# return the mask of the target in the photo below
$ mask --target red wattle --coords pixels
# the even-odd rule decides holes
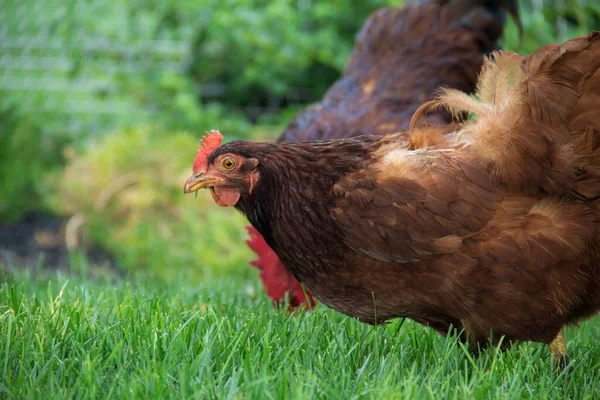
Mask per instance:
[[[258,259],[249,262],[259,269],[261,279],[267,294],[274,302],[278,303],[284,301],[287,292],[291,309],[301,308],[312,309],[316,304],[315,300],[310,293],[304,291],[300,284],[290,273],[286,268],[277,255],[268,245],[264,239],[255,228],[250,226],[246,228],[250,237],[246,242],[251,249],[258,255]]]

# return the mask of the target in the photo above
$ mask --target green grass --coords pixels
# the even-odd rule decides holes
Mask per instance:
[[[555,374],[545,346],[538,344],[520,344],[503,353],[491,350],[474,359],[453,337],[445,338],[412,322],[399,320],[383,327],[370,327],[320,306],[315,311],[291,316],[273,309],[263,294],[258,282],[232,279],[213,280],[199,286],[191,286],[182,279],[171,283],[136,283],[66,279],[57,274],[52,280],[34,278],[31,273],[22,272],[0,284],[0,398],[233,398],[281,399],[286,398],[425,398],[506,399],[529,398],[598,398],[600,387],[600,318],[566,331],[573,363],[570,374]]]

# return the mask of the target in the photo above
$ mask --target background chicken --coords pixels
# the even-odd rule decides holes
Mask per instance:
[[[384,8],[371,15],[358,35],[356,46],[341,78],[330,89],[322,101],[301,112],[289,125],[277,141],[284,142],[345,138],[363,134],[381,135],[406,129],[411,117],[418,107],[435,96],[440,87],[449,87],[468,92],[473,91],[483,60],[483,55],[496,48],[497,42],[502,33],[505,20],[504,8],[517,18],[517,0],[432,0],[398,9]],[[310,306],[314,301],[287,270],[255,228],[248,227],[250,238],[247,242],[259,257],[250,263],[258,267],[267,293],[274,300],[280,303],[288,294],[290,307]],[[451,115],[442,109],[426,115],[429,122],[449,122]]]
[[[296,277],[324,304],[372,325],[396,317],[409,317],[444,334],[452,327],[463,329],[473,346],[486,345],[493,330],[492,342],[522,340],[547,343],[556,357],[567,356],[562,327],[592,315],[600,309],[600,136],[600,31],[562,44],[546,46],[526,58],[508,52],[485,64],[478,85],[478,100],[459,91],[448,90],[437,100],[426,104],[415,114],[411,131],[383,136],[362,136],[350,139],[289,144],[234,141],[220,146],[221,134],[209,135],[196,157],[194,173],[186,183],[186,193],[208,186],[217,202],[241,210]],[[455,113],[474,112],[476,120],[458,124],[415,126],[424,113],[441,105]]]

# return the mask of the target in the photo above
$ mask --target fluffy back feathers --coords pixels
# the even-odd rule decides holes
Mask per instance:
[[[600,197],[600,145],[600,32],[594,32],[587,37],[575,39],[560,45],[546,46],[525,58],[509,52],[498,52],[485,62],[478,84],[475,97],[452,89],[443,90],[438,99],[424,104],[415,114],[411,123],[413,134],[424,128],[416,128],[417,121],[427,112],[437,107],[446,107],[456,118],[468,112],[476,115],[475,120],[463,123],[454,137],[453,147],[464,146],[464,157],[483,164],[502,183],[511,189],[542,188],[548,192],[571,190],[574,194],[588,198]]]

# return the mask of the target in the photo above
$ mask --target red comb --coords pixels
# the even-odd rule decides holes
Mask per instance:
[[[193,173],[197,173],[206,169],[208,165],[208,158],[211,153],[216,149],[221,146],[223,138],[222,134],[217,130],[211,130],[211,133],[205,132],[205,136],[201,139],[201,143],[193,163]]]

